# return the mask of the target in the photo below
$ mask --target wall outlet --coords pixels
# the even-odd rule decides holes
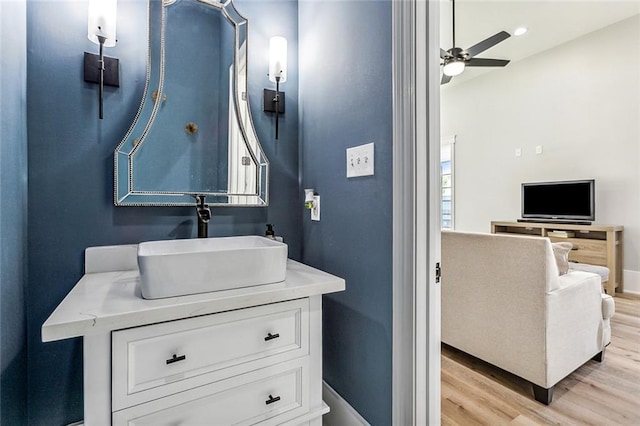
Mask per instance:
[[[347,178],[374,175],[374,143],[367,144],[349,148],[346,151],[346,174]]]
[[[315,206],[311,210],[311,220],[314,221],[320,221],[320,196],[318,195],[314,195],[314,200]]]
[[[515,156],[518,157],[522,156],[522,149],[520,148],[516,148],[515,151]]]
[[[543,153],[543,146],[541,145],[539,145],[535,147],[535,152],[538,156],[539,155]]]

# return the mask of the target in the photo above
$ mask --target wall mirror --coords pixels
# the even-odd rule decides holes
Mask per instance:
[[[268,205],[268,162],[257,138],[250,112],[247,91],[247,20],[236,9],[232,0],[148,0],[148,25],[149,43],[146,82],[141,105],[131,126],[115,151],[115,205],[161,206],[196,205],[195,195],[205,195],[208,205],[263,206]]]

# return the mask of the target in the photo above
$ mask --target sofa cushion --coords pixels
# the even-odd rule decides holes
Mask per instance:
[[[608,268],[604,266],[593,265],[573,262],[569,262],[569,270],[577,270],[594,273],[599,275],[603,283],[608,281],[610,272]]]
[[[570,286],[579,285],[590,285],[589,282],[595,279],[597,279],[598,284],[600,280],[599,277],[595,274],[582,271],[572,270],[570,272],[564,275],[558,277],[559,286],[560,290]]]
[[[552,243],[552,247],[556,263],[559,271],[559,275],[563,275],[567,273],[569,269],[569,263],[568,256],[573,246],[572,243],[566,242],[560,242],[556,243]]]

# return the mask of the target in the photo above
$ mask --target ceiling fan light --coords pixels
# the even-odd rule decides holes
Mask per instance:
[[[460,74],[464,71],[465,67],[465,63],[462,61],[454,60],[448,62],[444,64],[443,71],[444,74],[451,77],[456,76]]]
[[[520,36],[526,33],[529,30],[525,27],[519,27],[514,30],[514,35],[516,36]]]

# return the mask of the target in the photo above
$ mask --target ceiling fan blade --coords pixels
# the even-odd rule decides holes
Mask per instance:
[[[472,46],[466,50],[469,58],[473,58],[475,56],[494,46],[504,40],[510,37],[510,34],[505,31],[502,31]]]
[[[443,59],[447,58],[452,56],[448,52],[441,48],[440,51],[440,57]]]
[[[441,86],[442,85],[446,84],[450,82],[452,78],[452,76],[449,76],[445,74],[443,74],[441,82]]]
[[[471,67],[503,67],[507,65],[511,60],[494,59],[482,58],[473,58],[465,62],[465,65]]]

